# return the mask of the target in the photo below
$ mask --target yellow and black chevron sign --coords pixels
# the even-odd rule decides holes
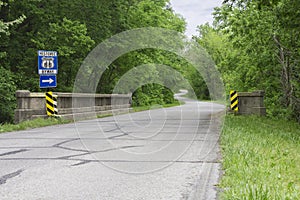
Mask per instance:
[[[232,90],[230,92],[230,97],[231,105],[230,105],[232,110],[237,111],[238,111],[238,96],[236,91]]]
[[[50,116],[56,116],[58,114],[57,103],[57,97],[55,94],[54,96],[52,92],[47,92],[46,95],[46,105],[47,115]]]

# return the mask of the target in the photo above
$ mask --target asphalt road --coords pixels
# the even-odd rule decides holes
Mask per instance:
[[[24,199],[29,200],[61,200],[85,199],[106,200],[148,200],[164,199],[168,200],[191,199],[217,199],[217,190],[215,186],[218,182],[220,171],[220,160],[218,143],[221,124],[218,113],[224,110],[224,106],[218,104],[202,102],[184,99],[186,103],[180,106],[164,109],[156,109],[137,113],[133,113],[100,119],[83,121],[72,124],[60,125],[23,131],[0,134],[0,200]]]

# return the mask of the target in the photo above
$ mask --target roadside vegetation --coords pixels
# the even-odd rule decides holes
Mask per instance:
[[[53,50],[58,52],[59,71],[57,78],[58,85],[53,92],[71,92],[78,69],[89,52],[99,44],[112,36],[125,31],[145,27],[158,27],[173,30],[177,32],[184,33],[186,29],[186,23],[183,17],[173,11],[170,0],[77,0],[69,1],[63,0],[58,4],[52,1],[42,0],[29,1],[25,0],[12,1],[6,0],[0,0],[0,123],[13,122],[13,112],[16,106],[15,91],[20,90],[40,91],[37,70],[37,50]],[[265,99],[268,115],[291,119],[300,122],[300,89],[299,75],[300,67],[299,63],[300,31],[299,19],[300,15],[300,0],[223,0],[223,4],[215,8],[213,24],[198,25],[198,34],[193,36],[193,40],[199,43],[212,58],[220,72],[226,88],[226,93],[229,94],[229,90],[236,90],[240,92],[250,92],[256,90],[265,90],[266,94]],[[178,71],[191,85],[198,99],[210,100],[209,91],[202,77],[190,63],[173,53],[154,49],[142,49],[124,54],[114,61],[106,70],[98,83],[96,92],[110,94],[121,77],[136,66],[153,63],[167,65]],[[153,104],[168,104],[174,102],[171,91],[158,84],[147,84],[133,92],[133,104],[140,106],[145,106]],[[145,70],[144,75],[139,77],[139,81],[146,82],[150,75],[161,75],[158,69],[154,66],[149,70]],[[168,81],[177,83],[175,78],[171,77]],[[86,80],[93,80],[93,75],[89,75]]]
[[[52,89],[53,92],[72,92],[77,72],[86,56],[99,44],[109,38],[124,31],[145,27],[158,27],[184,33],[186,26],[184,18],[174,12],[168,0],[88,0],[75,0],[71,1],[61,0],[58,5],[55,1],[41,0],[30,1],[26,0],[11,1],[7,0],[0,0],[0,119],[0,123],[8,123],[13,121],[13,115],[16,104],[15,94],[16,90],[29,90],[33,92],[39,92],[43,90],[39,88],[39,76],[37,72],[37,50],[52,50],[58,52],[58,62],[57,87]],[[130,71],[133,67],[151,63],[167,65],[177,70],[187,79],[194,88],[198,97],[202,97],[207,88],[201,76],[182,58],[169,52],[155,49],[142,49],[124,54],[117,59],[106,69],[98,83],[96,93],[111,94],[115,86],[123,75]],[[171,104],[175,102],[172,91],[158,84],[147,84],[133,92],[133,105],[140,106],[147,106],[155,104]],[[147,83],[149,77],[161,75],[155,64],[150,70],[145,70],[138,81]],[[173,82],[169,85],[174,86],[176,82],[175,77],[169,76],[168,80]],[[93,80],[93,72],[86,80]]]
[[[220,185],[222,190],[221,195],[221,199],[239,200],[243,199],[248,200],[261,200],[278,199],[291,200],[300,199],[300,125],[294,122],[283,120],[252,116],[239,116],[227,115],[221,138],[221,146],[223,159],[222,162],[224,173]]]
[[[299,63],[300,57],[300,53],[299,49],[300,45],[300,26],[299,22],[300,14],[300,0],[223,0],[223,4],[219,7],[215,8],[213,25],[206,24],[198,26],[198,35],[193,38],[205,48],[215,62],[221,74],[228,94],[230,90],[235,90],[239,92],[251,92],[257,90],[265,90],[265,103],[267,110],[269,116],[286,118],[300,122],[300,81],[299,77],[300,67]]]
[[[17,131],[29,129],[35,128],[48,126],[60,124],[70,123],[71,121],[58,118],[46,118],[48,119],[41,118],[37,118],[37,119],[25,121],[18,124],[14,124],[8,123],[0,124],[0,133],[7,132]]]
[[[156,105],[139,106],[134,106],[133,109],[134,112],[138,112],[147,110],[154,109],[167,108],[177,106],[184,104],[184,102],[175,101],[175,102],[170,104]]]

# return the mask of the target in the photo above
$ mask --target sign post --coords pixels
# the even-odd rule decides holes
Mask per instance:
[[[40,88],[52,88],[57,86],[56,77],[57,72],[58,74],[58,59],[57,52],[55,51],[51,51],[39,50],[38,53],[38,73],[40,76]]]
[[[39,85],[40,83],[40,88],[47,88],[46,99],[46,107],[47,115],[50,116],[58,116],[57,105],[57,97],[50,92],[48,88],[52,88],[57,87],[57,81],[56,76],[58,72],[58,56],[56,51],[51,51],[39,50],[38,53],[38,73],[40,76]]]

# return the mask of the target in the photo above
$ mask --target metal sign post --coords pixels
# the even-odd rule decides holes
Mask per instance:
[[[49,88],[52,88],[57,87],[57,81],[56,76],[58,72],[58,55],[56,51],[51,51],[39,50],[38,53],[38,73],[40,76],[39,85],[40,83],[40,88],[47,88],[47,93],[45,94],[46,98],[46,107],[47,115],[56,117],[58,113],[57,106],[57,96],[53,95],[49,90]]]
[[[38,53],[38,73],[40,76],[40,88],[52,88],[57,86],[56,77],[57,72],[58,74],[58,55],[56,51],[51,51],[39,50]]]

